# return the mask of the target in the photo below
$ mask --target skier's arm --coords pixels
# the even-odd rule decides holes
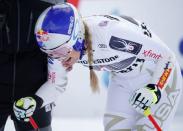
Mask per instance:
[[[48,73],[49,73],[48,77],[48,81],[42,85],[38,91],[37,90],[36,95],[42,98],[44,102],[42,106],[46,105],[50,103],[55,102],[55,101],[60,94],[64,92],[67,84],[67,73],[65,69],[62,65],[61,61],[57,60],[59,59],[54,59],[48,58]]]
[[[157,85],[157,87],[161,89],[161,93],[164,90],[167,85],[167,84],[169,80],[169,78],[173,71],[174,70],[176,61],[175,62],[175,57],[172,53],[168,52],[167,51],[167,55],[162,58],[162,59],[158,61],[156,68],[156,70],[153,75],[151,82],[152,83]]]
[[[63,67],[61,61],[60,61],[56,59],[49,59],[48,68],[49,75],[48,78],[47,82],[42,85],[38,90],[35,95],[28,96],[15,101],[13,107],[14,113],[17,119],[21,121],[28,122],[30,121],[30,117],[32,116],[34,112],[40,109],[41,107],[54,103],[57,98],[61,93],[65,91],[65,88],[67,84],[67,76],[66,78],[67,73],[65,69]]]
[[[151,80],[148,85],[137,90],[133,93],[131,98],[130,101],[131,105],[139,112],[143,114],[145,110],[152,106],[154,104],[158,103],[161,98],[161,92],[166,88],[167,84],[169,81],[170,75],[172,74],[175,67],[175,64],[176,62],[174,54],[165,47],[164,50],[164,52],[162,52],[162,58],[158,60],[155,71]]]

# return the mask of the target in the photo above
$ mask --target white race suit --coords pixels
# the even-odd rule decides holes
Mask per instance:
[[[110,77],[106,108],[104,120],[105,131],[157,131],[148,119],[148,118],[136,112],[129,103],[129,99],[134,91],[140,88],[144,88],[148,84],[157,84],[163,89],[161,98],[158,104],[153,105],[151,109],[153,116],[164,131],[168,131],[176,111],[182,91],[182,77],[180,72],[180,68],[174,54],[145,24],[126,16],[117,17],[119,16],[99,15],[84,18],[83,19],[89,28],[89,32],[91,36],[94,60],[92,65],[95,70],[104,70],[110,72]],[[59,60],[55,59],[49,58],[48,68],[49,72],[49,80],[38,90],[37,94],[44,99],[44,104],[46,104],[54,101],[59,94],[64,91],[67,84],[67,73]],[[87,67],[88,67],[88,58],[86,53],[82,59],[77,62],[80,63]]]

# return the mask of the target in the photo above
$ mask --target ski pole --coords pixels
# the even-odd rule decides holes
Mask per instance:
[[[28,118],[30,119],[30,123],[35,130],[38,130],[38,126],[34,119],[32,117]]]
[[[150,108],[148,108],[148,109],[144,111],[144,116],[145,114],[146,118],[147,116],[150,121],[154,126],[157,130],[158,131],[162,131],[161,127],[159,126],[155,119],[152,115],[151,110],[150,112]]]
[[[170,74],[174,68],[173,69],[174,65],[172,64],[173,65],[169,65],[170,64],[168,61],[167,66],[167,67],[165,67],[164,71],[160,78],[160,79],[157,84],[158,90],[159,88],[162,93],[163,91],[166,87],[166,83],[170,75]],[[161,127],[159,126],[155,119],[152,115],[150,108],[148,108],[148,109],[144,111],[144,114],[147,118],[148,116],[148,118],[157,130],[158,131],[162,131]],[[168,68],[168,66],[169,66],[171,67]]]

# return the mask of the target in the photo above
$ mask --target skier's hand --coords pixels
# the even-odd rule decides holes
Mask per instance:
[[[29,118],[34,114],[35,110],[36,110],[41,107],[41,106],[43,102],[43,101],[40,97],[36,96],[32,96],[34,97],[25,97],[18,100],[14,102],[13,109],[15,115],[18,120],[25,122],[29,122]]]
[[[144,111],[149,108],[154,104],[158,103],[161,97],[161,93],[157,86],[154,84],[148,84],[146,87],[142,88],[139,89],[135,91],[132,95],[130,99],[130,103],[136,111],[142,114],[144,114]]]

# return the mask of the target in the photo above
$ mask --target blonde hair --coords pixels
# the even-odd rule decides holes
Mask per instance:
[[[87,27],[86,23],[84,23],[85,31],[85,45],[88,57],[89,68],[90,70],[90,84],[91,88],[94,93],[99,92],[98,78],[94,70],[93,69],[93,65],[92,67],[93,61],[93,51],[92,47],[91,34],[90,36],[88,25]]]

